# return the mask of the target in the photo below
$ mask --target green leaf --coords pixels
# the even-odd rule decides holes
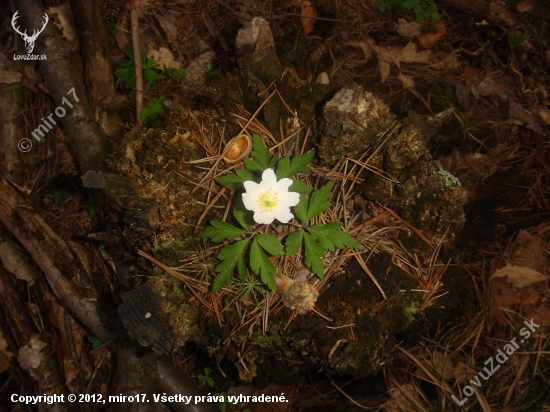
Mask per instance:
[[[250,252],[250,267],[257,275],[259,272],[262,282],[266,284],[274,293],[276,289],[276,284],[274,276],[276,271],[275,267],[269,260],[267,256],[264,252],[260,247],[255,238],[251,245]]]
[[[301,194],[299,203],[294,207],[294,211],[296,215],[300,220],[303,223],[305,223],[307,219],[308,200],[304,194]]]
[[[244,234],[244,231],[228,223],[219,220],[210,221],[211,226],[207,226],[203,231],[199,233],[200,237],[210,238],[213,242],[219,242],[223,240],[236,238]],[[230,246],[227,246],[222,249],[222,251],[225,249]]]
[[[237,171],[236,169],[236,174],[241,178],[243,179],[243,183],[245,181],[255,181],[256,177],[253,173],[248,170],[244,169],[238,169]]]
[[[266,169],[269,168],[271,156],[270,156],[269,151],[265,146],[262,141],[255,132],[253,135],[253,147],[251,152],[251,156],[261,168],[261,172]],[[247,167],[249,170],[251,169]]]
[[[62,187],[54,192],[54,196],[55,200],[59,203],[63,203],[68,200],[72,199],[73,195],[71,191],[67,188],[66,187]]]
[[[332,222],[328,224],[319,224],[307,228],[308,232],[318,241],[325,250],[335,251],[335,247],[342,249],[346,247],[357,248],[362,248],[362,246],[353,239],[347,232],[344,232],[337,230],[343,225],[338,222]]]
[[[237,175],[232,173],[230,173],[224,176],[216,177],[214,180],[219,183],[231,190],[236,189],[242,188],[243,186],[244,179],[243,179]]]
[[[164,76],[149,68],[144,71],[144,78],[148,81],[154,82],[154,81],[166,78],[166,76]]]
[[[93,335],[89,335],[87,339],[92,345],[92,348],[95,349],[102,345],[102,343],[103,343],[101,339]]]
[[[223,261],[217,265],[215,270],[219,273],[214,280],[213,285],[213,291],[215,291],[227,284],[231,282],[236,265],[239,265],[239,273],[242,269],[242,266],[239,261],[242,260],[244,252],[248,245],[248,239],[244,239],[242,240],[224,247],[218,252],[217,258]]]
[[[278,240],[274,235],[268,234],[259,234],[255,237],[255,241],[267,252],[273,256],[283,255],[284,251]]]
[[[313,192],[310,198],[306,221],[308,221],[317,216],[322,212],[326,210],[330,205],[330,199],[332,195],[333,182],[330,181],[319,189]]]
[[[290,157],[285,157],[279,160],[277,169],[276,174],[278,180],[291,177],[298,173],[306,173],[309,169],[309,165],[313,159],[315,152],[311,151],[303,155],[297,155],[293,157],[291,162]]]
[[[303,230],[299,230],[294,232],[287,236],[285,244],[286,250],[286,255],[289,256],[294,254],[298,252],[299,249],[302,242],[304,232]]]
[[[147,64],[147,68],[151,69],[156,67],[159,66],[154,59],[155,58],[148,58],[147,61],[146,66]]]
[[[233,208],[233,214],[235,218],[244,229],[250,230],[253,224],[252,219],[252,212],[246,209],[243,202],[241,194],[239,194],[236,199],[235,204]]]
[[[29,162],[31,165],[35,165],[37,164],[39,160],[39,156],[37,155],[31,155],[29,158]]]
[[[252,172],[257,172],[261,173],[266,169],[261,166],[255,160],[251,159],[244,159],[243,161],[245,165],[246,169]]]
[[[302,194],[306,194],[310,193],[313,189],[313,188],[300,181],[297,180],[293,181],[293,182],[289,188],[289,191],[296,192]]]
[[[310,268],[321,280],[324,276],[324,264],[321,258],[324,254],[324,250],[322,246],[308,233],[304,233],[305,257],[305,262],[306,266]]]
[[[177,83],[180,83],[182,79],[186,76],[186,70],[184,69],[177,69],[175,73],[175,78]]]

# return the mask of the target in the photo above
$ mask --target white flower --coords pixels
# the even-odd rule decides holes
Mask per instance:
[[[284,178],[278,181],[274,172],[272,169],[266,169],[262,175],[262,180],[259,184],[252,181],[244,181],[244,187],[246,191],[242,196],[244,206],[249,210],[254,212],[253,218],[257,223],[264,224],[271,224],[275,218],[282,223],[286,223],[291,220],[294,216],[290,211],[290,206],[296,206],[300,199],[299,193],[293,192],[289,192],[288,189],[293,182],[290,178]]]

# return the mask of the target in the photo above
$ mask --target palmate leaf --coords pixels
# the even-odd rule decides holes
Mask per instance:
[[[295,206],[294,210],[298,218],[304,223],[314,218],[327,209],[330,205],[330,199],[332,195],[333,182],[330,181],[319,189],[312,192],[309,202],[303,193],[301,194],[299,203]],[[306,189],[302,187],[298,186],[300,189]],[[305,185],[303,186],[310,187]]]
[[[289,191],[296,192],[302,194],[306,194],[310,193],[313,189],[313,188],[306,184],[300,181],[296,180],[295,179],[289,188]]]
[[[318,215],[322,212],[326,210],[330,205],[330,199],[332,195],[333,182],[329,180],[329,182],[311,194],[306,220],[310,220]]]
[[[243,183],[250,180],[254,181],[256,180],[256,176],[248,170],[244,169],[239,169],[234,173],[230,173],[226,175],[214,178],[214,180],[231,190],[243,188]]]
[[[255,236],[255,241],[267,252],[273,256],[283,255],[284,251],[282,247],[279,243],[279,241],[274,235],[268,234],[259,234]]]
[[[342,224],[338,222],[330,222],[332,223],[315,225],[307,228],[307,230],[321,245],[326,250],[334,251],[336,247],[342,249],[346,247],[355,248],[362,248],[362,246],[352,238],[350,234],[346,232],[338,231]]]
[[[240,194],[236,196],[235,205],[233,208],[233,214],[235,218],[244,229],[250,230],[253,224],[252,219],[252,213],[245,208],[241,195]]]
[[[270,162],[271,158],[268,150],[260,139],[257,134],[253,133],[253,147],[251,152],[251,156],[257,164],[262,169],[258,171],[262,171],[270,167]],[[250,171],[251,169],[248,168],[248,164],[247,167]]]
[[[321,245],[308,233],[304,233],[305,257],[305,262],[306,266],[310,268],[321,280],[324,276],[324,264],[321,258],[324,255],[325,251]]]
[[[299,249],[303,239],[304,231],[302,230],[298,230],[298,231],[291,233],[286,239],[285,248],[286,246],[286,255],[289,256],[294,254],[298,252]]]
[[[277,179],[288,178],[293,176],[298,173],[306,173],[309,169],[309,165],[313,159],[316,151],[311,151],[303,155],[295,155],[291,161],[289,157],[285,157],[279,160],[277,169],[276,174]]]
[[[243,277],[245,273],[241,273],[245,268],[242,262],[243,258],[243,255],[248,245],[248,239],[244,239],[237,242],[226,246],[221,249],[218,254],[217,257],[221,262],[217,265],[215,269],[218,274],[215,278],[213,284],[213,291],[217,291],[226,284],[230,283],[233,277],[233,273],[236,266],[238,266],[239,274]]]
[[[274,293],[276,289],[276,284],[275,277],[276,269],[260,246],[257,240],[258,235],[253,241],[250,250],[250,267],[257,275],[259,272],[262,282],[266,284]]]
[[[210,221],[211,226],[207,226],[203,231],[199,233],[199,237],[209,238],[215,242],[220,242],[227,239],[233,239],[238,237],[244,234],[244,231],[228,223],[218,220]]]

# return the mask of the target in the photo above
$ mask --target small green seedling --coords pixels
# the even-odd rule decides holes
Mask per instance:
[[[145,108],[143,108],[139,116],[141,123],[147,126],[151,127],[158,126],[159,118],[164,116],[166,114],[165,110],[164,105],[165,96],[163,94],[160,98],[152,100]]]
[[[507,40],[508,44],[510,47],[512,49],[520,45],[527,40],[530,36],[527,32],[521,35],[512,32],[508,35]]]
[[[431,19],[438,21],[440,20],[440,16],[437,10],[437,6],[433,0],[378,0],[376,3],[381,13],[398,8],[402,11],[412,10],[415,14],[416,21],[419,22]]]
[[[200,373],[197,377],[199,382],[199,385],[203,385],[206,381],[206,384],[211,388],[215,387],[214,386],[214,380],[209,376],[212,372],[211,368],[205,366],[204,371],[204,375]]]

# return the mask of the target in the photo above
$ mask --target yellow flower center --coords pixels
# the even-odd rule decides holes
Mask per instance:
[[[278,201],[278,192],[274,192],[271,187],[268,191],[261,193],[257,201],[259,205],[260,209],[262,213],[268,212],[272,212],[277,205]]]

